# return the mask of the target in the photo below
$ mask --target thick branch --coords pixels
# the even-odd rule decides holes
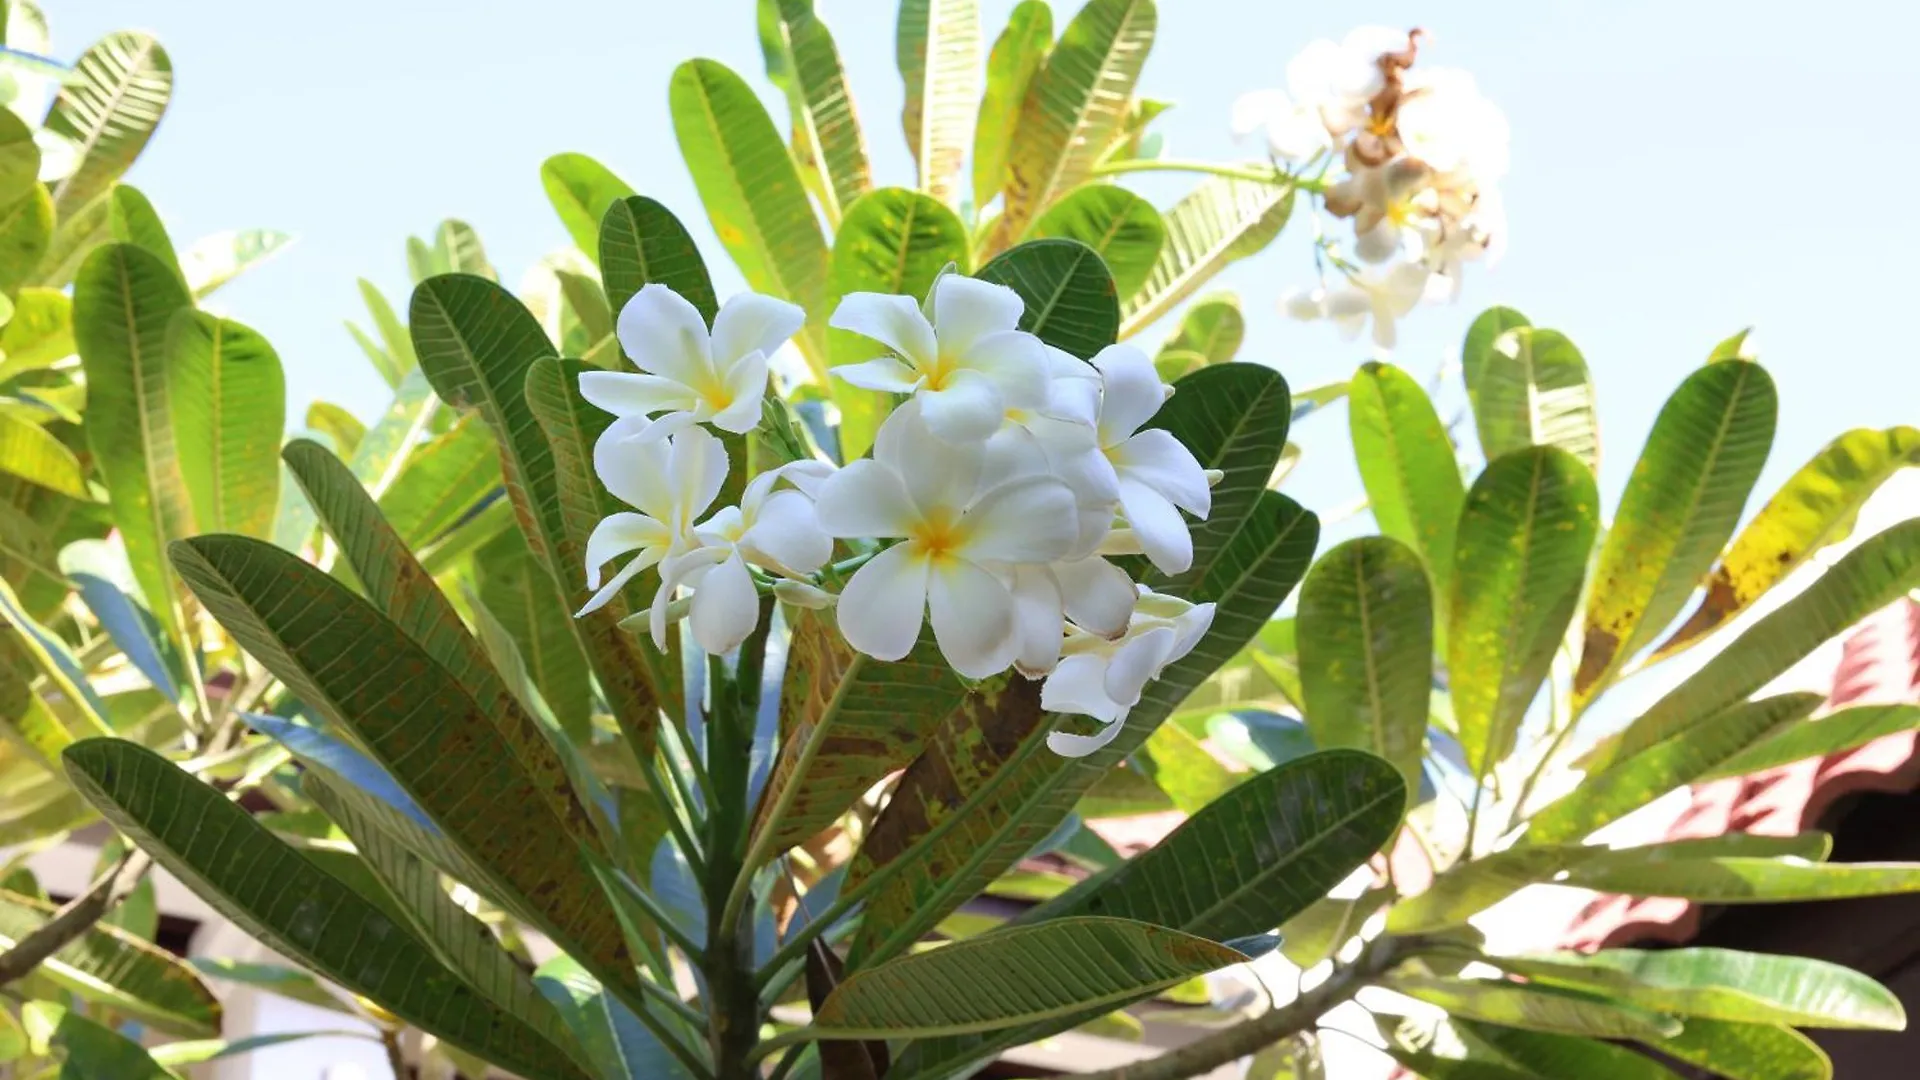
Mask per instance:
[[[138,882],[151,865],[151,857],[137,848],[131,848],[121,861],[92,884],[87,891],[65,904],[42,926],[21,938],[12,948],[0,954],[0,986],[5,986],[26,975],[47,959],[94,927]]]

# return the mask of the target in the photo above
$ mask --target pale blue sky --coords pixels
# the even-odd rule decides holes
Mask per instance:
[[[1663,397],[1718,339],[1747,324],[1781,389],[1782,419],[1763,492],[1844,426],[1920,421],[1920,365],[1902,317],[1920,306],[1912,257],[1920,230],[1907,193],[1920,162],[1911,130],[1910,46],[1920,38],[1920,13],[1910,6],[1832,0],[1817,8],[1787,3],[1615,2],[1293,4],[1187,0],[1166,3],[1142,91],[1180,104],[1159,123],[1172,153],[1188,158],[1231,154],[1227,110],[1241,91],[1282,83],[1285,60],[1309,41],[1367,21],[1430,29],[1428,61],[1471,69],[1512,120],[1511,248],[1497,268],[1473,274],[1459,305],[1422,309],[1405,324],[1398,362],[1422,376],[1435,369],[1480,307],[1505,302],[1580,344],[1600,381],[1604,490],[1616,494]],[[402,239],[453,215],[475,224],[508,281],[565,238],[537,180],[540,161],[556,151],[586,151],[677,211],[696,232],[725,294],[740,282],[713,239],[676,150],[665,105],[673,65],[695,54],[722,59],[764,90],[751,0],[694,2],[341,0],[320,6],[232,0],[47,0],[59,55],[69,59],[102,31],[137,26],[159,34],[177,65],[176,98],[154,142],[131,176],[160,208],[179,243],[213,230],[263,224],[298,234],[297,246],[220,296],[229,313],[267,333],[287,361],[293,418],[317,395],[373,417],[387,393],[339,324],[360,314],[353,279],[367,275],[400,301],[406,289]],[[1285,322],[1272,301],[1312,272],[1298,223],[1271,249],[1220,279],[1242,295],[1252,329],[1242,358],[1276,364],[1297,387],[1345,375],[1366,353],[1324,327]],[[912,182],[900,129],[891,0],[817,0],[848,64],[880,183]],[[1357,491],[1338,413],[1303,424],[1309,459],[1292,491],[1310,505],[1328,507]],[[1157,176],[1135,187],[1165,205],[1192,180]],[[981,0],[988,34],[997,33],[1013,0]],[[1075,4],[1055,4],[1061,25]]]

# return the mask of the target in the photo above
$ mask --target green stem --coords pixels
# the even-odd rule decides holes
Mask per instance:
[[[640,888],[623,874],[617,872],[612,875],[635,904],[646,912],[648,916],[674,944],[688,956],[690,962],[697,965],[701,962],[702,951],[683,930],[678,927],[670,916],[646,890]]]
[[[1288,186],[1315,193],[1324,192],[1327,185],[1321,180],[1298,177],[1270,166],[1251,166],[1187,160],[1135,159],[1108,163],[1094,167],[1094,175],[1098,176],[1157,171],[1207,174],[1248,181]]]

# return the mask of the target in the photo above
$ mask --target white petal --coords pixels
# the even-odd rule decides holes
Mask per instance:
[[[663,549],[672,541],[669,531],[657,520],[641,514],[623,512],[612,514],[598,523],[588,538],[585,555],[587,584],[590,589],[600,585],[600,572],[606,563],[621,555],[651,547]]]
[[[922,517],[942,512],[955,513],[971,501],[978,488],[987,457],[976,444],[949,445],[936,441],[926,425],[914,419],[923,400],[917,399],[891,416],[876,436],[874,458],[895,468]]]
[[[852,538],[888,538],[905,536],[920,518],[899,475],[878,461],[863,459],[850,464],[821,483],[815,503],[815,511],[819,524],[830,536]]]
[[[926,370],[934,366],[938,349],[933,328],[914,301],[906,296],[856,291],[841,300],[829,320],[830,327],[854,332],[885,345],[914,367]]]
[[[964,540],[960,550],[968,558],[986,562],[1025,563],[1050,562],[1066,554],[1079,536],[1074,496],[1064,484],[1049,477],[1032,477],[1000,485],[982,496],[963,516]]]
[[[1005,670],[1012,661],[1019,643],[1014,633],[1014,600],[1005,585],[988,571],[964,559],[947,558],[934,563],[928,586],[928,604],[933,631],[942,654],[957,672],[969,678],[982,679]]]
[[[1106,658],[1093,654],[1079,654],[1062,658],[1042,687],[1042,707],[1050,711],[1091,716],[1104,722],[1112,723],[1122,715],[1122,709],[1105,694]]]
[[[1063,758],[1082,758],[1090,755],[1112,742],[1124,728],[1124,714],[1118,720],[1107,723],[1096,735],[1084,736],[1058,730],[1048,734],[1047,743],[1049,750]]]
[[[756,561],[773,563],[772,568],[798,574],[812,574],[831,557],[833,540],[820,526],[812,501],[798,491],[789,489],[777,492],[761,507],[750,530],[742,539],[742,546],[749,548]]]
[[[1092,364],[1101,371],[1104,386],[1099,427],[1100,442],[1104,446],[1111,446],[1131,435],[1156,414],[1166,398],[1164,387],[1150,359],[1139,349],[1126,345],[1111,345],[1093,357]]]
[[[691,410],[676,411],[661,414],[636,433],[633,438],[644,441],[665,441],[671,436],[696,425],[702,417],[711,413],[711,408],[702,400]]]
[[[1264,89],[1243,94],[1233,102],[1230,115],[1231,130],[1236,137],[1244,137],[1267,126],[1273,117],[1294,111],[1295,105],[1285,92],[1275,89]]]
[[[1037,677],[1050,671],[1059,660],[1064,638],[1064,627],[1060,588],[1050,571],[1038,566],[1014,567],[1011,589],[1014,607],[1014,633],[1019,645],[1014,659],[1018,670],[1029,677]]]
[[[944,442],[957,444],[981,442],[998,430],[1004,419],[1006,407],[1005,399],[998,385],[978,372],[962,370],[949,376],[941,390],[922,389],[916,397],[925,423],[934,436]]]
[[[804,308],[776,298],[746,291],[731,297],[717,312],[711,332],[711,354],[717,367],[723,370],[730,364],[754,352],[771,357],[805,322]]]
[[[644,552],[625,566],[611,579],[594,593],[585,604],[575,614],[576,619],[592,613],[603,607],[634,577],[657,562],[657,555]]]
[[[1019,330],[983,335],[957,356],[955,363],[959,369],[976,371],[990,378],[1000,390],[1007,408],[1039,410],[1048,405],[1050,384],[1049,367],[1044,345],[1033,335]]]
[[[1095,556],[1080,560],[1053,564],[1053,570],[1061,591],[1065,614],[1078,626],[1091,633],[1110,639],[1118,638],[1125,632],[1133,611],[1137,594],[1133,583],[1126,574],[1103,558]]]
[[[913,393],[926,381],[911,368],[889,355],[858,363],[842,364],[829,369],[831,373],[851,385],[864,389],[894,393]]]
[[[668,287],[654,282],[644,286],[622,308],[617,319],[616,334],[623,351],[642,371],[663,376],[689,386],[699,386],[710,370],[707,327],[699,312],[692,304]]]
[[[1178,635],[1169,627],[1156,627],[1129,640],[1114,652],[1106,667],[1103,684],[1106,695],[1121,707],[1130,708],[1138,702],[1146,684],[1158,678],[1172,652]]]
[[[665,559],[661,564],[661,584],[649,606],[649,630],[656,647],[663,651],[667,650],[668,607],[680,588],[695,586],[712,567],[733,556],[732,545],[722,544],[697,547]]]
[[[1205,473],[1188,448],[1169,432],[1161,429],[1138,432],[1113,452],[1113,460],[1120,476],[1140,482],[1164,496],[1177,506],[1203,519],[1210,513],[1211,496]]]
[[[660,376],[608,371],[590,371],[580,374],[579,387],[583,398],[600,409],[618,416],[645,415],[671,409],[690,409],[695,401],[695,394],[682,384]]]
[[[1311,290],[1294,289],[1282,294],[1280,305],[1282,311],[1291,318],[1301,321],[1312,321],[1328,316],[1325,290],[1315,288]]]
[[[755,352],[748,354],[728,371],[724,386],[729,403],[713,415],[712,422],[717,428],[737,434],[743,434],[757,427],[762,417],[763,400],[767,392],[768,365],[765,353]]]
[[[1157,492],[1138,482],[1122,477],[1119,487],[1121,507],[1134,537],[1157,568],[1167,574],[1181,574],[1192,566],[1192,540],[1187,524],[1173,504]]]
[[[749,636],[757,626],[759,615],[759,600],[749,571],[737,552],[701,575],[690,606],[690,627],[695,640],[707,653],[718,655],[730,652]]]
[[[725,480],[729,469],[728,455],[721,441],[700,427],[692,427],[673,436],[670,468],[673,483],[685,523],[689,525],[712,504]]]
[[[1192,606],[1186,613],[1175,619],[1176,640],[1167,658],[1168,663],[1181,659],[1193,650],[1211,627],[1216,607],[1212,602]]]
[[[919,635],[927,604],[929,561],[914,551],[911,544],[899,544],[884,551],[856,571],[843,590],[836,608],[838,625],[850,645],[862,653],[884,661],[897,661],[911,651]]]
[[[952,357],[967,353],[975,342],[987,335],[1016,329],[1026,305],[1017,292],[1005,286],[958,274],[948,274],[940,277],[935,286],[933,298],[934,323],[941,349]]]
[[[594,471],[607,490],[623,501],[663,521],[673,516],[674,494],[668,475],[670,447],[666,440],[641,438],[637,435],[651,424],[645,417],[635,416],[618,419],[601,434],[594,447]]]

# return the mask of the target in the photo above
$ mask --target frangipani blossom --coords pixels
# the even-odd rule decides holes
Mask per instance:
[[[1103,457],[1112,471],[1120,509],[1141,548],[1157,568],[1170,575],[1186,571],[1192,563],[1192,539],[1181,509],[1203,520],[1210,512],[1211,496],[1207,475],[1190,451],[1169,432],[1161,429],[1141,430],[1174,390],[1161,382],[1151,360],[1139,349],[1126,345],[1114,345],[1102,350],[1091,361],[1103,378],[1096,430]]]
[[[1074,494],[1062,481],[1047,475],[1013,475],[985,485],[985,453],[945,449],[934,443],[918,397],[895,410],[878,431],[871,458],[851,463],[820,484],[815,508],[822,528],[835,537],[899,539],[858,569],[843,590],[836,609],[839,627],[850,645],[866,655],[885,661],[901,660],[912,648],[929,617],[941,652],[956,671],[970,678],[985,678],[1007,669],[1018,650],[1014,594],[992,568],[1055,561],[1067,553],[1078,536]],[[1057,611],[1051,621],[1055,633],[1060,625]]]
[[[650,421],[640,415],[618,419],[601,435],[594,448],[594,471],[608,491],[640,512],[617,512],[598,523],[586,545],[586,585],[597,590],[576,615],[583,616],[601,608],[635,575],[697,545],[692,525],[716,498],[728,470],[727,455],[719,440],[702,428],[691,427],[663,440],[646,433]],[[630,552],[636,554],[603,586],[600,572],[607,562]],[[664,604],[665,589],[654,602]]]
[[[998,431],[1010,410],[1043,408],[1048,398],[1047,365],[1039,339],[1016,328],[1025,308],[1019,295],[1007,287],[956,274],[945,274],[933,286],[931,322],[911,297],[874,293],[849,293],[828,320],[832,327],[857,333],[887,347],[893,354],[831,369],[841,379],[863,389],[916,395],[929,431],[946,443],[969,443],[984,440]]]
[[[797,305],[751,292],[735,295],[718,311],[710,334],[698,310],[667,286],[648,283],[622,307],[615,330],[621,347],[641,372],[586,372],[580,378],[581,395],[594,405],[622,417],[659,415],[641,434],[658,437],[703,421],[738,435],[758,425],[768,380],[769,358],[803,325],[806,314]]]
[[[1042,687],[1042,706],[1050,711],[1088,715],[1106,725],[1094,736],[1058,731],[1049,734],[1048,747],[1063,757],[1083,757],[1110,743],[1119,733],[1130,710],[1139,701],[1147,684],[1160,678],[1166,667],[1190,653],[1211,626],[1215,608],[1211,603],[1196,605],[1142,589],[1126,636],[1115,642],[1079,630],[1070,631],[1064,644],[1064,655]]]

